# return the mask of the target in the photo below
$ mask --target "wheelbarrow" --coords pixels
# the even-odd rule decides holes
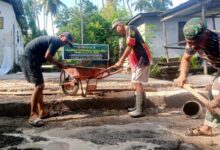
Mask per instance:
[[[64,94],[74,96],[78,91],[80,87],[81,89],[81,94],[84,98],[87,94],[87,93],[91,93],[91,91],[95,91],[97,87],[97,80],[99,80],[107,77],[114,74],[121,72],[124,69],[122,68],[119,69],[113,72],[111,68],[104,69],[106,68],[88,67],[78,66],[74,66],[68,65],[66,69],[62,69],[60,76],[60,86],[61,86],[64,93]],[[86,85],[85,89],[83,89],[82,80],[86,81]],[[90,84],[90,80],[95,80],[95,84],[91,85]]]

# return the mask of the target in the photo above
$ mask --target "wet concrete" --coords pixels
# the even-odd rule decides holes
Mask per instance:
[[[25,140],[25,139],[20,137],[16,137],[6,134],[9,133],[15,134],[19,134],[23,133],[21,131],[17,131],[13,126],[0,126],[0,148],[11,146],[15,146],[20,144],[26,141]]]
[[[89,110],[84,112],[80,112],[72,114],[74,117],[64,120],[50,119],[46,120],[46,126],[41,128],[34,128],[28,125],[27,118],[0,118],[1,135],[4,135],[10,136],[10,141],[7,136],[2,136],[2,149],[28,149],[33,150],[37,149],[58,150],[112,150],[140,150],[144,149],[149,150],[197,150],[202,149],[200,144],[196,143],[201,140],[199,138],[197,142],[191,142],[187,140],[183,134],[179,135],[176,132],[182,133],[183,131],[189,123],[194,124],[201,120],[191,120],[186,118],[179,113],[173,110],[166,110],[154,112],[147,111],[145,117],[134,119],[128,116],[126,111],[121,111],[113,110],[109,112],[108,110]],[[10,142],[10,145],[6,144]]]
[[[44,131],[33,132],[33,129],[25,129],[24,133],[20,132],[15,134],[16,133],[10,133],[11,136],[2,136],[2,143],[1,148],[29,150],[46,149],[61,150],[84,149],[88,150],[93,149],[101,149],[105,150],[110,149],[119,149],[134,150],[138,149],[155,150],[166,150],[170,149],[177,150],[181,150],[185,149],[190,150],[198,150],[199,148],[192,144],[185,143],[181,138],[173,136],[170,132],[160,129],[155,130],[155,128],[152,129],[153,124],[149,123],[134,123],[136,124],[116,125],[105,125],[97,127],[82,127],[67,129],[64,127],[57,128]],[[38,141],[32,140],[27,140],[35,134],[40,134],[47,138],[38,137]],[[19,135],[22,137],[15,137]]]

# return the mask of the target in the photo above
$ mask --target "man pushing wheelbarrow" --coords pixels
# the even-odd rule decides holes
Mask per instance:
[[[152,62],[152,58],[149,49],[147,45],[144,41],[136,27],[129,25],[125,25],[121,20],[115,19],[112,23],[112,30],[115,30],[118,35],[119,36],[124,37],[126,40],[126,47],[123,53],[118,62],[117,62],[112,66],[109,68],[119,68],[123,63],[128,56],[129,62],[129,64],[131,68],[132,74],[131,81],[135,90],[135,95],[134,93],[135,99],[135,105],[133,108],[129,108],[128,110],[131,117],[140,117],[144,116],[143,109],[144,111],[145,93],[142,84],[147,82],[148,80],[149,67]]]
[[[73,39],[73,35],[71,33],[67,32],[63,32],[58,36],[42,36],[34,39],[27,44],[25,48],[24,53],[21,57],[21,60],[20,65],[25,77],[27,81],[34,84],[34,87],[31,98],[31,108],[29,120],[29,124],[36,127],[40,127],[44,125],[44,121],[41,119],[44,119],[53,115],[55,115],[53,113],[48,111],[43,108],[43,90],[45,86],[44,83],[43,74],[41,68],[42,64],[48,62],[57,66],[62,69],[63,68],[65,68],[65,65],[60,62],[59,62],[53,58],[53,57],[59,48],[66,45],[72,46]]]

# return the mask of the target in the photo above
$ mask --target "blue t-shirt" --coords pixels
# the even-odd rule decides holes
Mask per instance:
[[[37,38],[36,38],[29,42],[26,46],[24,51],[24,55],[29,56],[34,56],[37,60],[38,58],[39,63],[45,63],[47,60],[45,58],[46,51],[49,50],[52,57],[53,56],[54,56],[56,52],[59,48],[63,46],[62,42],[59,37],[53,36],[42,36]]]

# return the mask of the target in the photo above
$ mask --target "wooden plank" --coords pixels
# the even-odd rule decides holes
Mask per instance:
[[[158,63],[159,66],[179,66],[180,64],[180,62],[178,61],[173,61],[175,62],[163,63]]]
[[[17,96],[31,95],[32,93],[32,91],[21,91],[17,92],[0,92],[0,95],[19,95]],[[64,92],[60,91],[45,91],[44,90],[43,95],[50,95],[57,94],[61,94]]]
[[[119,89],[100,89],[90,90],[90,92],[108,92],[112,91],[115,92],[130,91],[134,91],[134,89],[130,88],[121,88]],[[159,91],[155,88],[149,88],[151,87],[147,88],[144,88],[144,91],[147,92],[155,92]]]
[[[12,88],[8,88],[4,87],[6,88],[0,88],[0,92],[22,92],[26,91],[24,92],[28,91],[32,91],[34,89],[32,87],[28,88],[20,88],[22,87],[18,88],[19,87]],[[51,91],[56,91],[60,89],[55,87],[53,88],[46,88],[43,90],[48,91],[46,90]]]

